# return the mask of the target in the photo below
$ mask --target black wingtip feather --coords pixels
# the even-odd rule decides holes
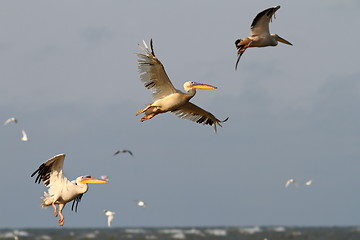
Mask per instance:
[[[150,42],[151,52],[154,57],[155,55],[153,47],[153,41],[154,40],[150,39]]]

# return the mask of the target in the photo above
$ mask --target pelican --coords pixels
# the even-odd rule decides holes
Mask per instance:
[[[128,153],[133,157],[134,157],[132,152],[130,150],[122,149],[117,151],[114,153],[114,156],[120,153]]]
[[[16,124],[17,122],[18,124],[18,120],[16,118],[12,117],[13,118],[8,118],[4,123],[4,125],[6,125],[12,122]]]
[[[276,46],[280,42],[288,45],[292,45],[291,43],[276,34],[270,34],[269,29],[269,24],[273,17],[273,15],[275,19],[275,13],[281,6],[275,6],[277,7],[272,7],[265,10],[257,14],[253,21],[251,25],[251,36],[247,37],[243,39],[238,39],[234,42],[238,50],[238,57],[235,68],[236,70],[240,59],[242,55],[248,47],[257,47]]]
[[[145,108],[137,112],[136,115],[143,113],[145,113],[145,117],[141,118],[141,122],[148,120],[161,113],[171,112],[181,118],[190,120],[207,125],[214,125],[215,133],[217,125],[221,126],[220,122],[224,122],[228,119],[221,121],[212,114],[189,102],[190,99],[195,95],[196,91],[195,89],[216,89],[216,87],[206,84],[198,83],[193,81],[185,82],[183,88],[184,86],[185,93],[178,90],[174,87],[166,73],[164,67],[158,58],[155,56],[153,48],[152,39],[150,40],[151,52],[144,40],[143,42],[144,46],[138,45],[146,54],[137,53],[138,57],[138,66],[140,77],[146,88],[152,90],[152,95],[154,102],[150,104]]]
[[[75,207],[75,213],[77,210],[78,204],[81,200],[83,194],[87,192],[88,188],[88,184],[105,183],[109,181],[93,178],[89,176],[83,176],[77,177],[75,181],[70,182],[63,174],[63,166],[65,154],[60,154],[53,157],[42,164],[31,176],[32,177],[36,175],[35,183],[39,183],[43,180],[44,185],[48,187],[48,192],[44,192],[44,196],[42,198],[41,206],[46,207],[53,206],[54,210],[54,216],[56,217],[60,214],[60,218],[58,221],[60,226],[64,226],[64,217],[62,213],[63,209],[67,203],[73,201],[72,208],[73,212]],[[58,204],[59,209],[57,209],[56,204]]]
[[[110,211],[108,210],[104,210],[105,215],[108,216],[108,227],[111,227],[111,222],[112,222],[114,218],[115,212]]]
[[[29,141],[29,139],[25,131],[26,130],[22,130],[22,136],[21,140],[24,141]]]
[[[285,187],[286,188],[291,184],[293,183],[296,187],[297,186],[296,183],[295,179],[290,179],[286,182]]]

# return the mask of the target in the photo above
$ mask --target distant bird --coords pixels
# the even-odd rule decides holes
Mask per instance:
[[[119,154],[120,153],[128,153],[133,157],[134,157],[133,153],[129,150],[122,149],[117,151],[114,153],[114,156]]]
[[[42,199],[41,207],[46,207],[53,206],[54,210],[54,216],[56,217],[60,214],[60,218],[58,221],[60,226],[64,226],[64,217],[62,213],[63,209],[67,203],[73,201],[72,206],[73,211],[75,205],[75,213],[77,210],[78,204],[81,200],[83,194],[87,192],[88,188],[87,184],[104,183],[109,182],[101,179],[92,178],[89,176],[82,176],[78,177],[72,183],[67,179],[63,173],[63,166],[65,154],[60,154],[53,157],[42,164],[31,176],[32,177],[36,175],[35,183],[39,183],[43,180],[44,185],[48,187],[48,192],[44,192],[44,196],[40,199]],[[56,204],[58,204],[59,209],[57,209]]]
[[[109,181],[109,177],[105,175],[104,175],[99,178],[107,181]]]
[[[25,131],[26,130],[22,130],[22,136],[21,140],[24,141],[29,141],[29,139]]]
[[[105,215],[108,216],[108,227],[111,227],[111,222],[112,222],[114,218],[115,212],[110,211],[108,210],[104,210]]]
[[[312,185],[313,181],[311,180],[309,180],[304,183],[307,187],[308,186]]]
[[[144,201],[138,200],[136,201],[138,206],[145,208],[147,207],[147,205]]]
[[[285,184],[286,189],[290,184],[294,184],[297,188],[297,184],[295,180],[296,179],[291,178],[288,180],[287,181]]]
[[[14,117],[7,119],[4,123],[4,125],[6,125],[12,122],[16,124],[17,122],[18,124],[18,120],[15,118]]]
[[[145,117],[141,118],[141,122],[148,120],[159,114],[167,112],[171,112],[181,118],[191,120],[203,124],[212,126],[213,124],[216,133],[216,127],[217,125],[221,126],[220,122],[224,122],[228,119],[221,121],[214,116],[214,115],[191,103],[189,101],[196,93],[196,89],[216,89],[216,87],[209,85],[191,81],[184,83],[184,87],[185,93],[178,90],[174,87],[166,73],[164,67],[160,61],[155,55],[153,47],[152,38],[150,41],[151,51],[143,40],[144,48],[140,44],[139,47],[146,53],[144,54],[138,53],[138,67],[141,80],[146,88],[152,90],[152,95],[154,102],[150,104],[145,108],[137,112],[136,115],[143,113],[145,113]]]
[[[293,179],[290,179],[286,182],[285,187],[286,188],[291,184],[295,184],[293,185],[297,186],[296,183],[297,182]]]
[[[238,50],[238,57],[235,68],[236,70],[240,59],[242,55],[248,47],[257,47],[276,46],[280,42],[285,44],[292,45],[291,43],[276,34],[270,34],[269,28],[269,24],[273,17],[273,15],[275,19],[275,13],[281,6],[275,6],[277,7],[272,7],[265,10],[257,14],[253,21],[251,25],[251,36],[247,37],[243,39],[238,39],[234,42]]]

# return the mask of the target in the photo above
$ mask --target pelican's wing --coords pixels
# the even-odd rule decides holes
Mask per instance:
[[[285,185],[285,189],[286,188],[290,185],[291,181],[292,180],[288,180]]]
[[[37,174],[35,181],[35,183],[40,183],[41,181],[43,182],[45,186],[49,187],[48,191],[50,195],[53,195],[62,191],[64,187],[68,185],[69,184],[73,184],[64,176],[63,171],[63,166],[65,155],[66,154],[59,154],[50,159],[41,165],[40,166],[31,176],[32,177],[36,175]]]
[[[150,41],[151,51],[143,40],[144,47],[140,45],[139,46],[146,54],[138,53],[137,54],[139,58],[138,61],[138,68],[140,75],[141,80],[144,84],[146,88],[152,90],[152,95],[154,100],[160,99],[173,93],[177,92],[166,73],[164,67],[158,58],[155,56],[153,48],[152,39]]]
[[[271,22],[273,15],[275,18],[275,12],[281,7],[279,6],[275,6],[277,7],[272,7],[265,10],[257,14],[257,15],[254,19],[251,25],[251,36],[256,36],[266,34],[270,35],[269,26],[270,20]]]
[[[174,114],[181,118],[186,119],[200,123],[206,125],[210,125],[210,126],[214,125],[215,133],[217,130],[217,126],[215,125],[223,126],[219,123],[226,121],[227,119],[223,121],[221,121],[218,119],[212,114],[193,104],[189,102],[188,102],[182,106],[177,110],[173,111]]]

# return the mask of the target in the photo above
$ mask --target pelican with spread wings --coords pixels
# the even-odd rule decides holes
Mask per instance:
[[[145,117],[141,118],[141,122],[148,120],[161,113],[171,112],[181,118],[191,120],[203,124],[212,126],[213,124],[216,133],[217,125],[221,126],[221,123],[227,120],[221,121],[214,116],[214,115],[191,103],[189,101],[195,94],[197,89],[216,89],[216,87],[206,84],[199,83],[192,81],[185,82],[183,88],[184,86],[185,93],[175,88],[168,77],[164,67],[160,61],[155,55],[153,48],[152,38],[150,41],[151,51],[148,47],[144,40],[143,42],[144,46],[138,45],[145,53],[138,53],[138,66],[140,77],[146,88],[152,90],[152,94],[154,102],[150,104],[145,108],[137,112],[136,115],[143,113],[145,113]]]
[[[67,203],[73,201],[72,210],[76,212],[79,203],[84,193],[88,191],[88,184],[105,183],[109,181],[101,179],[92,178],[89,176],[83,176],[77,177],[75,181],[70,181],[64,176],[63,171],[63,166],[65,154],[59,154],[50,159],[42,164],[31,176],[32,177],[36,175],[35,183],[39,183],[43,180],[44,185],[48,187],[48,192],[44,192],[44,196],[42,197],[42,201],[41,206],[46,207],[53,206],[54,210],[54,216],[56,217],[60,215],[59,223],[60,227],[64,225],[64,217],[62,213],[63,209]],[[58,204],[59,208],[58,210],[56,204]]]
[[[238,57],[235,68],[236,70],[240,59],[242,55],[248,47],[257,47],[276,46],[280,42],[285,44],[292,45],[291,43],[276,34],[270,34],[269,28],[269,24],[272,20],[273,16],[275,19],[275,13],[281,6],[275,6],[277,7],[272,7],[265,10],[257,14],[253,21],[251,25],[251,36],[247,37],[243,39],[238,39],[234,42],[238,50]]]

